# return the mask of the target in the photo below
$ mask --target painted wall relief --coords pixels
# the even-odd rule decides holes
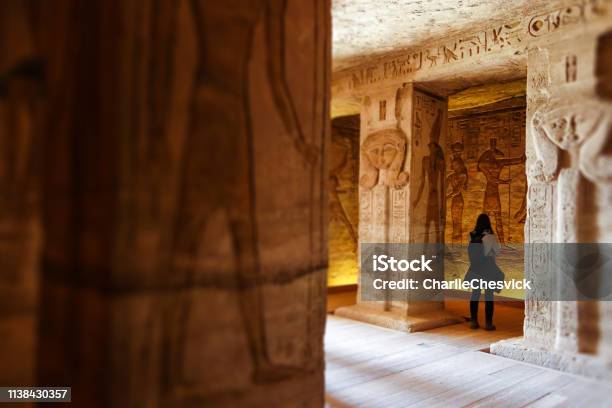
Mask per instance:
[[[504,110],[453,116],[449,121],[449,135],[445,145],[445,151],[452,153],[452,159],[448,166],[446,197],[448,201],[446,242],[456,244],[465,243],[478,215],[482,212],[489,214],[496,233],[502,243],[523,243],[523,226],[526,216],[525,136],[525,107],[521,106]]]
[[[486,183],[482,208],[482,212],[489,214],[500,243],[505,243],[505,237],[502,217],[499,184],[510,184],[512,178],[505,178],[501,177],[502,170],[507,166],[524,164],[525,160],[525,156],[524,152],[520,157],[515,157],[507,158],[503,152],[497,148],[497,140],[494,136],[489,139],[490,144],[490,148],[483,153],[478,160],[477,167],[480,172],[486,177]]]

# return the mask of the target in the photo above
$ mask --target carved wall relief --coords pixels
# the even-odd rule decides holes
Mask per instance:
[[[384,121],[386,118],[386,100],[383,100],[379,102],[379,119],[380,121]]]
[[[548,111],[542,109],[534,114],[532,120],[533,136],[538,157],[542,162],[558,163],[559,149],[570,152],[571,163],[569,167],[578,167],[584,176],[595,182],[603,182],[608,181],[612,175],[609,164],[610,160],[608,156],[602,154],[608,141],[612,120],[609,110],[602,105],[591,103],[578,105],[564,106]],[[557,175],[557,169],[549,165],[543,168],[545,179],[552,180]],[[551,143],[554,147],[550,147]]]
[[[547,234],[549,242],[572,243],[581,241],[581,237],[584,233],[593,230],[591,225],[582,225],[579,219],[584,215],[578,207],[579,199],[578,192],[583,190],[584,177],[597,185],[601,185],[609,181],[611,175],[609,158],[603,154],[609,139],[611,119],[610,110],[605,104],[589,99],[585,100],[581,103],[569,102],[564,98],[548,98],[533,107],[533,112],[529,122],[534,149],[536,155],[530,177],[534,181],[555,182],[556,187],[555,192],[550,199],[554,204],[554,212],[549,209],[549,218],[546,224],[551,233]],[[554,322],[555,329],[554,344],[556,348],[575,352],[579,351],[581,342],[577,327],[586,322],[579,322],[579,303],[571,301],[557,303],[555,312],[549,309],[544,317],[537,317],[541,312],[538,308],[542,302],[538,302],[527,310],[528,322],[536,326],[525,331],[537,330],[538,319],[548,319]],[[577,296],[577,290],[573,283],[562,279],[564,276],[555,276],[559,283],[556,289],[561,297],[568,299]],[[575,58],[565,57],[566,81],[575,81]],[[546,337],[530,337],[536,341],[551,344],[551,337],[549,332]],[[530,218],[533,218],[533,213],[537,203],[530,201]],[[541,280],[548,275],[540,275],[534,282]],[[535,292],[534,297],[546,296]],[[528,273],[537,273],[534,269]],[[551,224],[554,215],[555,222]],[[549,281],[554,277],[549,275]]]
[[[357,279],[357,246],[358,242],[357,229],[359,211],[358,194],[357,190],[359,169],[359,115],[336,118],[332,120],[332,128],[331,145],[329,151],[329,179],[328,186],[329,216],[329,251],[328,286],[335,286],[355,283]]]
[[[207,1],[143,3],[136,7],[107,7],[107,2],[91,0],[79,6],[79,19],[70,18],[74,7],[57,5],[50,27],[68,26],[49,39],[49,108],[45,162],[52,177],[45,177],[45,187],[57,197],[45,203],[46,240],[44,278],[54,280],[54,288],[43,287],[43,298],[55,307],[41,310],[41,321],[49,330],[42,330],[40,342],[61,360],[75,361],[71,366],[42,364],[38,372],[42,378],[71,378],[82,405],[182,405],[197,396],[214,405],[271,405],[262,398],[285,378],[322,398],[322,342],[327,233],[327,195],[322,189],[328,177],[323,147],[327,144],[329,64],[329,4],[325,2],[244,2],[239,10],[228,4]],[[133,362],[120,369],[108,359],[80,358],[77,350],[90,346],[113,359]],[[102,318],[104,328],[91,337],[88,322]],[[157,238],[164,237],[158,246],[144,248],[135,241]],[[95,372],[108,379],[103,386],[91,376],[77,376],[75,372]],[[111,20],[126,23],[120,41],[115,34]],[[301,61],[297,43],[310,49],[308,61]],[[54,40],[86,54],[63,53]],[[142,208],[148,210],[144,222],[132,222]],[[89,390],[97,398],[93,401],[80,398]],[[284,27],[300,25],[299,36]],[[68,208],[80,217],[63,217]],[[210,41],[220,35],[225,41]]]
[[[603,112],[595,106],[582,106],[568,106],[555,109],[548,111],[540,111],[536,112],[532,121],[534,128],[538,134],[542,135],[542,133],[559,148],[565,150],[570,150],[580,145],[588,135],[591,135],[600,123]]]
[[[413,204],[416,208],[420,203],[426,183],[427,185],[427,193],[424,204],[425,206],[424,242],[437,242],[439,243],[444,242],[443,234],[445,213],[444,214],[445,202],[445,157],[444,152],[439,143],[442,129],[443,114],[442,109],[436,109],[435,118],[429,132],[428,139],[428,150],[421,159],[421,169],[419,186]],[[429,235],[431,224],[434,224],[434,231],[435,239],[431,241]]]
[[[590,180],[596,183],[605,183],[607,184],[612,182],[612,152],[610,146],[612,138],[612,121],[610,117],[612,108],[604,102],[597,106],[603,116],[601,125],[596,127],[589,138],[582,147],[580,153],[580,168],[583,174]],[[612,100],[612,30],[605,33],[598,38],[595,73],[597,77],[597,83],[596,90],[598,95],[606,101]]]
[[[41,360],[48,357],[44,352],[37,352],[36,342],[38,338],[40,277],[42,266],[40,259],[43,246],[43,237],[41,223],[41,181],[40,155],[44,148],[47,134],[42,125],[45,90],[43,59],[40,54],[36,34],[39,28],[32,16],[36,4],[23,2],[5,2],[0,7],[0,44],[3,51],[0,60],[0,328],[3,346],[0,350],[0,359],[4,368],[0,374],[0,383],[11,384],[27,384],[37,382],[37,357]]]
[[[566,82],[572,82],[576,81],[577,77],[577,59],[576,55],[570,55],[566,56]]]
[[[584,19],[585,15],[584,5],[580,4],[577,4],[559,9],[547,14],[535,16],[530,20],[528,27],[530,35],[536,37],[555,31],[563,26],[575,23]]]
[[[334,86],[342,92],[351,92],[384,81],[408,81],[416,74],[431,70],[441,69],[451,64],[456,64],[478,58],[485,54],[512,51],[512,57],[528,53],[529,42],[538,40],[552,33],[557,33],[583,23],[605,19],[609,14],[609,5],[607,0],[590,0],[588,1],[578,1],[544,14],[530,15],[491,26],[485,29],[454,38],[450,40],[445,39],[432,46],[411,50],[404,55],[387,59],[375,64],[370,64],[348,70],[343,76],[335,81]]]
[[[612,100],[612,31],[608,31],[597,38],[595,74],[597,78],[597,82],[596,91],[598,96],[607,100]]]
[[[384,129],[368,135],[362,146],[362,158],[363,174],[360,179],[359,184],[365,189],[370,189],[379,184],[389,187],[398,188],[404,187],[408,182],[408,173],[402,170],[406,156],[406,136],[401,130],[395,129]]]
[[[552,185],[540,182],[534,182],[529,185],[528,197],[529,215],[526,228],[527,234],[526,241],[530,244],[527,246],[525,276],[533,282],[534,286],[533,290],[526,293],[526,318],[525,333],[527,337],[551,345],[550,336],[542,336],[553,327],[553,306],[552,302],[540,300],[552,298],[551,288],[552,276],[554,272],[551,268],[550,258],[551,254],[549,243],[553,240],[552,222],[554,209],[553,205],[554,189]]]
[[[525,109],[522,103],[514,108],[480,113],[454,113],[449,122],[449,136],[444,148],[448,152],[453,152],[453,158],[448,165],[447,192],[448,207],[446,217],[448,221],[446,236],[446,242],[467,243],[467,234],[473,227],[477,216],[482,212],[489,213],[495,231],[501,242],[523,243],[523,225],[526,215],[526,180],[524,159],[525,147]],[[465,160],[460,152],[465,151]]]
[[[451,149],[453,156],[451,163],[451,171],[447,178],[446,182],[448,189],[446,198],[451,200],[450,210],[452,225],[452,243],[461,243],[463,235],[463,228],[462,230],[464,202],[463,193],[467,188],[468,180],[468,171],[461,156],[464,149],[463,142],[456,142],[451,145]]]
[[[500,178],[502,169],[507,166],[522,164],[525,160],[525,154],[519,157],[505,158],[503,153],[496,146],[497,138],[490,138],[490,148],[483,153],[478,160],[477,168],[486,177],[486,184],[483,201],[482,211],[491,217],[500,243],[505,243],[505,238],[501,210],[501,205],[499,189],[499,184],[510,184],[512,178]]]

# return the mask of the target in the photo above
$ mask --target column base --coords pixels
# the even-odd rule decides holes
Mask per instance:
[[[372,304],[364,303],[351,306],[343,307],[336,309],[334,313],[337,316],[343,317],[391,329],[408,332],[414,332],[427,330],[435,328],[465,322],[462,318],[442,309],[437,308],[430,311],[421,310],[418,314],[410,315],[405,307],[399,307],[395,306],[388,310],[383,310],[382,303],[374,303]]]
[[[558,351],[552,351],[535,347],[526,343],[524,338],[520,337],[500,341],[492,344],[490,348],[490,353],[504,357],[557,370],[605,381],[612,381],[612,365],[608,364],[600,358],[584,354]]]

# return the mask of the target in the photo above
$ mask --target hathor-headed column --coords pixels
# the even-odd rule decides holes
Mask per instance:
[[[608,317],[612,310],[608,303],[595,300],[610,286],[605,274],[599,274],[593,263],[589,276],[582,276],[584,265],[580,265],[581,247],[576,244],[609,243],[612,231],[610,227],[612,187],[611,159],[607,150],[612,130],[612,98],[610,92],[611,77],[609,63],[612,47],[612,33],[608,20],[586,25],[579,35],[570,32],[547,42],[534,41],[528,54],[527,131],[528,214],[525,230],[526,244],[525,265],[526,277],[533,281],[533,289],[526,292],[526,312],[524,338],[520,341],[499,342],[491,347],[493,353],[598,377],[612,378],[612,371],[604,367],[612,360],[612,326]],[[597,295],[593,301],[577,301],[580,295]],[[597,287],[597,293],[587,287]],[[609,258],[608,253],[598,255]]]
[[[423,252],[426,244],[443,244],[445,204],[445,159],[442,147],[446,130],[446,101],[422,91],[412,84],[405,84],[399,88],[373,89],[363,99],[361,113],[361,135],[359,197],[360,218],[359,227],[359,244],[401,244],[406,256],[416,255],[410,248],[419,248],[419,257]],[[389,290],[376,290],[366,286],[361,272],[357,305],[336,310],[336,314],[389,327],[412,331],[454,323],[458,320],[444,311],[443,303],[438,300],[424,301],[411,290],[419,291],[423,288],[407,290],[403,297],[392,296]],[[439,267],[435,269],[438,275],[430,277],[443,278],[443,268]],[[363,264],[365,255],[361,254]]]

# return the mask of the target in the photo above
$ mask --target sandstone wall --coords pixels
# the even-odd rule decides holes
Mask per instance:
[[[46,239],[43,252],[38,371],[38,385],[69,385],[76,406],[259,406],[282,405],[319,406],[323,404],[323,341],[327,255],[327,210],[328,98],[330,55],[330,6],[328,1],[133,1],[90,1],[40,2],[41,40],[46,72],[44,138],[43,216]]]

